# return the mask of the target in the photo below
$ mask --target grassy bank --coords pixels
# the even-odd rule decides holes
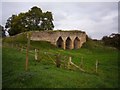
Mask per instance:
[[[31,42],[31,47],[35,47],[39,49],[40,51],[39,55],[41,61],[37,63],[34,59],[34,52],[32,48],[31,48],[29,56],[29,69],[26,73],[25,68],[25,63],[26,53],[25,49],[22,51],[20,51],[16,48],[7,46],[3,46],[3,55],[2,59],[3,73],[2,71],[3,83],[2,81],[3,88],[52,88],[114,88],[118,87],[118,53],[120,53],[120,51],[117,50],[113,48],[103,46],[102,44],[94,43],[96,42],[88,41],[81,49],[75,50],[67,50],[59,49],[47,42]],[[68,56],[71,56],[74,63],[79,66],[80,64],[81,59],[83,56],[83,67],[86,72],[82,72],[76,69],[74,70],[70,70],[63,68],[58,68],[56,67],[48,56],[49,54],[54,60],[55,56],[54,55],[58,54],[59,52],[62,57],[65,56],[65,60],[68,60]],[[24,46],[26,42],[25,39],[17,38],[20,40],[15,39],[11,39],[14,40],[12,42],[13,44],[17,42],[23,44]],[[95,63],[97,59],[99,61],[98,72],[99,73],[95,73]],[[8,41],[8,39],[4,40],[4,42],[11,43],[10,37]],[[48,55],[44,55],[44,52],[48,52]]]

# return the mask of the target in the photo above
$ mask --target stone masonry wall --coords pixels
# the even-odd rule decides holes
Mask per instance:
[[[36,32],[32,32],[31,37],[30,39],[34,41],[47,41],[52,43],[50,44],[53,44],[57,46],[57,42],[58,44],[59,42],[60,46],[59,44],[58,47],[61,46],[61,48],[65,49],[68,47],[65,47],[69,44],[70,44],[69,49],[74,49],[75,45],[78,44],[77,41],[79,42],[79,45],[76,46],[79,48],[83,45],[82,44],[86,42],[86,33],[85,32],[77,31],[34,31]],[[61,39],[61,43],[60,40],[58,43],[58,38],[59,39]],[[76,41],[75,43],[75,39],[77,39]]]

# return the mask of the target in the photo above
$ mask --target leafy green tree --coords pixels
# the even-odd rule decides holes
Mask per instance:
[[[29,29],[32,30],[40,30],[41,28],[42,14],[42,10],[41,9],[37,7],[32,7],[34,8],[30,8],[32,9],[28,11],[30,12],[26,13],[26,17],[25,15],[27,22],[28,23],[26,23]]]
[[[14,18],[17,18],[17,15],[11,15],[13,16],[9,17],[5,26],[5,28],[9,30],[10,31],[8,31],[10,35],[18,34],[20,32],[16,29],[19,29],[15,27],[17,27],[16,24],[17,23],[19,22],[14,22],[17,20]]]
[[[43,30],[53,30],[54,26],[52,21],[53,21],[52,13],[47,11],[46,13],[43,13],[43,17],[41,27]]]
[[[40,31],[49,30],[53,30],[54,26],[52,20],[53,22],[53,18],[52,13],[47,11],[48,12],[41,12],[43,11],[39,8],[35,6],[36,7],[32,7],[29,11],[25,13],[21,13],[17,15],[13,15],[9,18],[8,18],[5,28],[7,28],[9,30],[9,34],[11,35],[15,35],[22,32],[31,31],[39,30]]]

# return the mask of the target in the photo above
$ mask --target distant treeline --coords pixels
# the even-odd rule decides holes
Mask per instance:
[[[115,33],[112,34],[108,36],[104,36],[102,39],[102,40],[105,45],[115,47],[120,50],[120,34],[113,34]]]

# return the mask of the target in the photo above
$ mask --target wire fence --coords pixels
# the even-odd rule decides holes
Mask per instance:
[[[40,48],[32,46],[31,44],[30,46],[29,55],[33,56],[35,61],[38,62],[44,61],[48,61],[48,63],[52,63],[53,64],[57,66],[55,67],[62,68],[63,68],[71,70],[75,70],[77,69],[83,72],[85,72],[87,71],[83,69],[84,65],[83,64],[83,57],[79,58],[81,57],[76,57],[80,59],[80,61],[79,65],[76,65],[76,64],[72,62],[72,56],[70,55],[65,55],[59,52],[52,52],[44,50],[40,50]],[[27,44],[13,43],[7,43],[3,42],[2,45],[4,47],[8,47],[17,49],[17,50],[22,52],[25,53],[26,53]],[[98,62],[99,64],[98,60],[96,60],[95,65],[95,73],[98,73]]]

